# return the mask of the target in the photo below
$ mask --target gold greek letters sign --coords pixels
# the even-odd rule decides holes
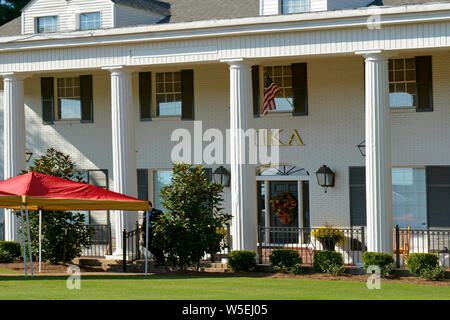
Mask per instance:
[[[257,129],[257,145],[268,146],[305,146],[299,133],[295,128],[290,135],[285,133],[284,129]]]

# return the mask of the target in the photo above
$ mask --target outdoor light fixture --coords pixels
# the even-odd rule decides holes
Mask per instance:
[[[227,169],[222,166],[220,166],[213,172],[214,180],[217,183],[219,183],[226,187],[230,186],[230,173]]]
[[[335,177],[335,173],[329,168],[325,165],[322,165],[316,173],[317,181],[320,186],[325,188],[325,193],[327,193],[327,188],[329,187],[333,187],[334,185]]]
[[[25,155],[25,159],[27,163],[29,162],[33,154],[29,149],[26,149]]]
[[[365,150],[366,146],[366,142],[364,141],[362,142],[358,145],[357,146],[362,156],[364,157],[366,156],[366,152]]]

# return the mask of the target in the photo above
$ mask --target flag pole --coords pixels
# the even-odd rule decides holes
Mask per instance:
[[[34,276],[33,262],[32,255],[32,248],[30,232],[29,219],[28,209],[28,205],[26,203],[25,206],[26,217],[27,227],[27,234],[29,253],[30,264],[31,274],[33,278]]]
[[[279,91],[285,100],[290,104],[293,109],[293,111],[295,111],[295,107],[294,107],[293,103],[291,103],[287,97],[285,95],[283,91],[283,90],[280,89]]]
[[[27,270],[26,247],[24,231],[25,233],[24,221],[23,210],[23,206],[21,203],[20,207],[21,221],[22,232],[21,233],[22,244],[23,252],[24,268],[25,278],[27,278]]]
[[[42,233],[42,210],[39,210],[39,273],[41,273],[42,269]]]

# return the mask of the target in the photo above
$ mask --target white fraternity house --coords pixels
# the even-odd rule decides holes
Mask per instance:
[[[257,250],[259,228],[271,229],[320,227],[326,224],[349,229],[364,227],[368,251],[393,252],[393,226],[423,230],[445,230],[450,228],[450,1],[416,0],[31,0],[20,17],[0,27],[0,104],[2,108],[3,178],[13,177],[27,166],[26,154],[36,158],[53,148],[70,155],[84,173],[88,182],[119,192],[153,201],[155,207],[161,208],[160,189],[171,182],[172,149],[179,143],[172,140],[172,132],[181,128],[201,137],[192,144],[192,162],[201,163],[212,173],[222,166],[230,173],[231,183],[224,190],[225,206],[233,216],[231,231],[233,249]],[[202,133],[209,129],[241,129],[256,128],[259,141],[279,147],[279,163],[260,165],[237,161],[245,151],[245,141],[233,136],[227,145],[230,161],[210,163],[203,159],[202,152],[209,143]],[[110,224],[115,242],[115,257],[121,257],[121,230],[132,230],[140,216],[131,212],[89,212],[89,224]],[[271,209],[269,200],[286,193],[292,194],[298,204],[295,214],[284,222]],[[317,182],[316,173],[324,164],[334,173],[334,184],[326,189]],[[263,113],[268,82],[274,82],[279,90],[274,99],[276,109]],[[7,240],[16,239],[17,222],[10,214],[4,214],[4,233]],[[276,242],[266,234],[265,243]]]

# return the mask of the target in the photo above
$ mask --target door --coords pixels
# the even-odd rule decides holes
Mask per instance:
[[[279,216],[276,215],[271,206],[270,207],[270,227],[279,228],[296,228],[294,229],[276,229],[271,232],[271,243],[298,243],[299,239],[298,228],[299,227],[298,210],[299,205],[298,200],[298,182],[296,181],[278,182],[280,181],[270,181],[270,199],[274,199],[276,197],[287,193],[293,196],[297,203],[297,208],[293,214],[293,220],[289,223],[283,223]]]

